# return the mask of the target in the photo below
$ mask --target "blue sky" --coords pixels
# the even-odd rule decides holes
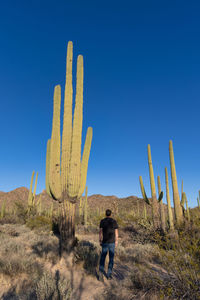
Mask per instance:
[[[88,194],[115,195],[119,197],[134,195],[141,197],[138,177],[142,175],[147,194],[150,197],[150,185],[147,154],[147,145],[150,144],[155,177],[160,176],[162,189],[165,195],[165,179],[164,170],[166,166],[170,177],[169,150],[169,139],[173,142],[178,183],[180,191],[182,178],[190,208],[198,205],[196,200],[200,186],[200,141],[199,134],[200,110],[200,1],[151,1],[147,0],[133,1],[98,1],[36,0],[34,1],[7,1],[1,4],[0,13],[0,95],[1,99],[0,120],[0,136],[1,140],[0,155],[1,159],[0,178],[0,191],[8,191],[24,185],[29,188],[32,171],[39,171],[37,193],[45,189],[45,174],[46,144],[51,135],[53,104],[53,89],[56,84],[61,84],[62,96],[64,91],[66,55],[67,41],[72,40],[74,45],[74,63],[73,67],[75,72],[77,54],[82,54],[84,58],[84,86],[83,141],[84,143],[87,127],[93,126],[93,138],[87,176]],[[172,199],[171,177],[170,179],[170,195]],[[166,195],[163,200],[166,204]]]

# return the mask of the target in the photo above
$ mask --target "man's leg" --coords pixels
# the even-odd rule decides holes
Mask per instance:
[[[114,262],[114,257],[115,247],[115,243],[110,243],[109,246],[109,258],[108,271],[107,276],[110,277],[111,277],[112,273],[113,266]]]
[[[108,244],[102,244],[102,249],[101,256],[100,260],[99,269],[100,272],[104,273],[104,269],[106,256],[108,251]]]

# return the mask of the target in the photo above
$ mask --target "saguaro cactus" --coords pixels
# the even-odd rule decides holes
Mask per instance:
[[[161,222],[161,226],[164,232],[166,229],[166,224],[165,215],[164,206],[161,198],[160,205],[160,210]],[[161,192],[161,187],[160,176],[157,176],[158,190],[159,195]]]
[[[61,231],[66,230],[67,232],[63,234],[63,238],[69,237],[69,232],[71,232],[72,238],[74,237],[75,223],[74,225],[75,204],[80,198],[84,191],[86,183],[87,171],[93,132],[92,127],[88,128],[82,157],[81,161],[82,124],[83,116],[83,57],[79,54],[77,61],[76,90],[74,115],[72,127],[72,101],[73,97],[72,76],[73,45],[70,40],[67,49],[66,78],[65,86],[63,128],[62,135],[62,150],[61,147],[60,124],[61,86],[59,85],[55,86],[54,93],[54,100],[53,119],[51,140],[48,140],[47,146],[46,169],[46,187],[47,193],[62,204],[61,222],[60,227]],[[74,207],[67,211],[64,205],[64,201],[70,202]],[[72,226],[70,230],[66,226]],[[65,220],[64,218],[69,218]]]
[[[53,123],[51,140],[47,143],[46,174],[46,190],[49,191],[54,199],[62,203],[65,199],[75,204],[84,191],[86,182],[88,163],[92,138],[92,128],[88,127],[83,154],[81,161],[81,148],[82,130],[83,108],[83,57],[79,54],[77,61],[77,73],[76,96],[73,124],[73,129],[72,126],[72,70],[73,47],[72,42],[69,42],[67,52],[66,80],[65,93],[63,126],[62,141],[62,157],[60,147],[61,142],[60,133],[60,113],[61,93],[61,89],[59,85],[56,86],[54,90],[54,102]],[[61,165],[60,162],[60,156],[61,158]]]
[[[140,186],[143,198],[146,203],[151,206],[152,210],[152,215],[153,223],[156,228],[158,228],[158,227],[154,220],[153,207],[153,203],[151,198],[151,200],[147,197],[144,187],[143,183],[142,176],[139,176],[139,178]],[[163,197],[163,193],[161,190],[161,192],[157,201],[158,201],[158,203],[160,202]]]
[[[176,173],[174,157],[172,141],[170,139],[169,144],[169,152],[170,160],[171,174],[172,182],[173,194],[173,198],[175,214],[176,221],[177,225],[180,225],[183,221],[183,213],[180,202],[180,197],[179,197],[177,180]]]
[[[170,230],[174,230],[174,226],[173,217],[171,206],[170,199],[169,191],[168,176],[167,168],[165,166],[165,174],[166,190],[166,196],[167,200],[168,214],[169,224]]]

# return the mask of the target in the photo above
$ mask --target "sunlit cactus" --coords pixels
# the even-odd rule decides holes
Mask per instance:
[[[62,152],[61,149],[60,126],[60,113],[61,93],[61,89],[59,85],[56,86],[54,92],[54,103],[53,120],[51,140],[47,143],[46,172],[46,191],[56,200],[63,202],[65,198],[72,203],[76,203],[83,193],[85,188],[86,182],[88,163],[92,139],[92,128],[88,127],[84,148],[83,155],[81,160],[82,123],[83,115],[83,57],[79,54],[77,61],[77,74],[76,89],[75,106],[73,122],[73,128],[72,125],[72,101],[73,95],[72,78],[73,45],[71,41],[68,44],[67,54],[66,77],[65,91],[64,108],[63,128],[62,137]]]
[[[174,230],[174,224],[172,210],[170,200],[169,190],[168,175],[167,169],[165,166],[165,176],[166,190],[167,206],[168,210],[168,214],[169,226],[170,230]]]
[[[187,197],[184,191],[183,193],[183,197],[186,204],[186,208],[187,218],[190,223],[190,211],[189,210]]]
[[[32,205],[35,206],[36,204],[35,198],[37,185],[38,176],[38,172],[37,171],[36,176],[35,182],[34,189],[32,197]]]
[[[60,211],[59,228],[61,240],[63,241],[67,238],[71,238],[71,241],[68,240],[68,248],[70,251],[70,246],[75,242],[75,238],[74,234],[75,230],[75,203],[78,202],[84,191],[86,183],[87,171],[92,139],[93,131],[91,127],[88,127],[85,142],[82,158],[81,157],[82,133],[83,109],[83,56],[79,55],[77,59],[76,85],[75,106],[72,125],[72,102],[73,98],[72,75],[73,45],[70,40],[67,47],[66,80],[64,98],[64,114],[63,119],[62,142],[61,144],[60,125],[61,89],[60,85],[55,86],[54,93],[54,103],[52,129],[51,139],[47,142],[46,171],[46,190],[49,195],[62,204]],[[67,205],[71,202],[70,206]],[[66,242],[62,243],[66,245]]]
[[[30,186],[28,197],[28,207],[31,207],[32,205],[33,196],[32,191],[33,182],[35,171],[33,171],[32,174]]]
[[[163,230],[164,232],[166,229],[166,225],[165,214],[164,207],[162,199],[161,198],[160,205],[160,209],[161,223],[161,227]],[[158,192],[160,196],[161,193],[161,187],[160,176],[157,176]]]
[[[169,152],[170,160],[171,174],[173,193],[173,199],[174,205],[175,217],[177,225],[179,225],[183,223],[183,212],[181,206],[179,194],[178,189],[177,179],[175,165],[173,149],[172,141],[170,139],[169,144]]]

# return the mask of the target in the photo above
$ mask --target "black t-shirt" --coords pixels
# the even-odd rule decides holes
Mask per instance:
[[[100,228],[104,229],[103,230],[103,243],[114,243],[115,241],[115,229],[118,229],[118,225],[116,221],[110,217],[105,217],[107,218],[102,219],[100,223]]]

